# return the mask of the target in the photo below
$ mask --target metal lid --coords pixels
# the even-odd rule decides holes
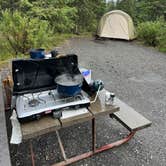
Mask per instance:
[[[45,90],[54,89],[56,88],[56,85],[54,81],[55,78],[63,73],[68,73],[78,75],[76,74],[80,74],[80,72],[78,68],[78,64],[77,55],[71,54],[73,55],[67,55],[63,57],[59,58],[43,59],[26,59],[14,60],[12,63],[12,73],[14,85],[13,92],[14,95],[18,95],[22,94],[29,93],[37,92]]]
[[[80,74],[73,75],[72,73],[72,75],[68,73],[67,74],[63,74],[56,77],[55,79],[55,83],[60,84],[58,85],[69,86],[74,86],[82,84],[83,78],[84,77]]]

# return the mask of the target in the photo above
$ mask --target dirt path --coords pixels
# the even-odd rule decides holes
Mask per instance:
[[[74,39],[67,43],[60,49],[67,53],[74,53],[78,55],[81,66],[83,66],[92,69],[94,78],[103,80],[106,88],[116,93],[117,96],[133,107],[139,112],[153,122],[152,127],[146,129],[141,131],[128,143],[122,146],[97,155],[91,158],[84,160],[72,165],[81,166],[126,166],[141,166],[145,165],[154,166],[164,166],[166,162],[166,55],[158,52],[150,48],[139,46],[132,42],[114,41],[95,41],[88,39]],[[62,137],[67,154],[70,156],[87,151],[90,146],[90,142],[88,138],[90,134],[89,130],[91,127],[90,123],[85,123],[78,126],[74,126],[60,131],[60,136]],[[41,136],[32,142],[34,143],[37,165],[48,165],[61,159],[55,134],[50,134],[41,138]],[[112,140],[114,140],[118,137],[123,137],[127,131],[122,127],[116,123],[116,121],[106,117],[98,119],[97,124],[98,125],[97,132],[98,145],[101,145],[106,142],[108,143]],[[28,157],[29,158],[27,146],[27,142],[19,149],[11,148],[13,156],[12,161],[13,165],[25,165],[26,161],[29,163]],[[21,162],[18,160],[22,159]]]
[[[96,157],[102,161],[96,162],[97,165],[142,165],[165,165],[166,161],[166,97],[166,54],[160,53],[153,49],[137,45],[133,42],[113,41],[104,41],[80,40],[76,39],[71,41],[65,45],[66,53],[69,52],[78,54],[81,65],[93,69],[93,75],[95,79],[102,79],[105,83],[105,87],[110,90],[115,92],[117,96],[135,108],[135,109],[153,122],[152,127],[141,131],[137,135],[134,140],[127,145],[112,151],[107,152],[98,157]],[[111,125],[111,120],[107,119],[106,122],[100,122],[106,125],[107,127],[106,131]],[[90,164],[94,159],[89,159]],[[103,127],[101,124],[99,128]]]

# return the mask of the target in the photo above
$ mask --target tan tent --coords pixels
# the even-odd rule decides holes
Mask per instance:
[[[97,35],[100,37],[114,38],[121,39],[131,40],[135,38],[135,31],[133,22],[131,17],[126,13],[120,10],[113,10],[115,11],[111,11],[105,14],[104,15],[101,19],[98,28]]]

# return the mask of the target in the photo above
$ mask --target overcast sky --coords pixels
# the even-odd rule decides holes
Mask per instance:
[[[106,0],[108,2],[112,0]],[[115,2],[118,0],[113,0]]]

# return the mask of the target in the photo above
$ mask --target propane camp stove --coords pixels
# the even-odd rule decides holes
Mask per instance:
[[[41,115],[46,114],[51,114],[52,112],[53,117],[58,118],[62,112],[64,110],[72,108],[77,109],[81,107],[85,107],[89,106],[90,101],[87,95],[84,91],[81,91],[81,93],[75,96],[69,97],[63,97],[59,95],[56,89],[55,90],[51,90],[34,93],[26,94],[22,95],[17,97],[16,102],[16,108],[18,117],[20,120],[29,119],[35,119],[40,117]]]
[[[86,108],[90,105],[90,101],[88,97],[92,95],[91,88],[83,77],[82,85],[77,95],[73,94],[58,93],[57,90],[57,82],[55,81],[57,77],[64,74],[68,74],[73,76],[77,75],[81,75],[78,66],[78,62],[77,55],[71,54],[59,58],[41,59],[17,59],[12,61],[12,73],[14,85],[13,87],[12,108],[16,110],[19,121],[28,121],[32,119],[37,119],[46,114],[52,114],[56,118],[60,118],[63,114],[63,113],[68,111],[68,109],[72,110],[76,110],[80,113],[80,107]],[[63,97],[59,95],[67,95],[73,97]]]

